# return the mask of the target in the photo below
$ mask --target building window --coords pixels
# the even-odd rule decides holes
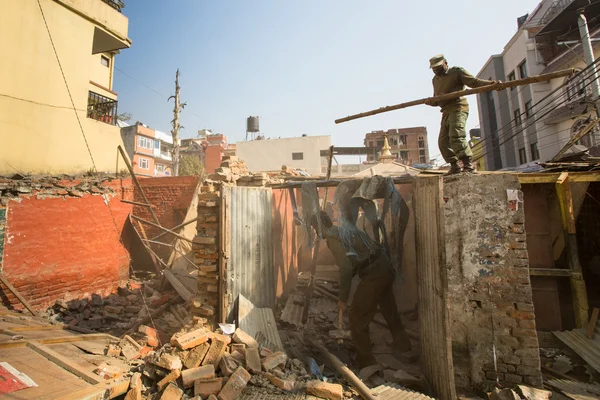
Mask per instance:
[[[382,140],[378,141],[377,142],[377,146],[378,148],[382,148],[384,144],[384,141]]]
[[[157,164],[156,163],[155,168],[156,173],[165,173],[167,168],[166,169],[166,165],[162,164]]]
[[[526,60],[524,60],[518,67],[520,80],[528,77],[527,70]]]
[[[113,125],[116,125],[117,108],[118,102],[114,100],[89,90],[88,94],[87,117],[93,119]]]
[[[515,72],[513,71],[508,75],[507,80],[510,81],[514,81],[516,78]],[[511,91],[514,90],[514,87],[511,87],[510,89]]]
[[[400,135],[400,140],[402,145],[406,145],[407,143],[407,135]]]
[[[569,101],[579,100],[585,95],[585,91],[584,82],[582,77],[579,75],[569,79],[566,86],[567,96]]]
[[[292,153],[292,160],[303,160],[303,154],[302,152],[298,152],[296,153]]]
[[[103,55],[101,55],[101,64],[106,67],[109,67],[110,65],[110,59],[107,57]]]
[[[529,101],[525,103],[525,114],[526,118],[530,118],[533,114],[532,109],[532,101]]]
[[[425,147],[424,138],[421,136],[419,136],[418,141],[418,146],[419,148],[423,148]]]
[[[522,123],[521,115],[520,110],[518,107],[514,112],[514,118],[515,126],[519,127]]]
[[[142,148],[151,149],[153,148],[153,140],[142,136],[139,136],[138,139],[138,147]]]
[[[154,140],[154,148],[158,150],[159,148],[160,150],[160,144],[159,140]]]
[[[409,155],[408,151],[401,151],[400,154],[400,159],[403,160],[407,160],[409,156]]]
[[[424,149],[420,149],[419,151],[419,155],[421,156],[425,156],[425,151]]]
[[[142,169],[149,169],[149,160],[145,158],[139,158],[139,167]]]
[[[540,158],[539,155],[538,145],[537,142],[535,142],[530,145],[530,146],[532,161],[534,160],[538,160]]]
[[[420,156],[420,162],[422,163],[426,163],[426,159],[425,156]]]
[[[519,151],[519,160],[520,164],[524,164],[527,163],[526,151],[525,148],[520,148]]]

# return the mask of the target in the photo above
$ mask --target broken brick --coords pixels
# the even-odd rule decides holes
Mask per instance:
[[[215,377],[215,367],[211,364],[196,368],[184,370],[181,375],[184,388],[190,388],[194,386],[194,382],[199,379],[207,379]]]
[[[213,339],[210,347],[207,353],[202,362],[202,365],[212,364],[216,366],[220,363],[221,358],[224,353],[227,346],[226,343],[216,339]]]
[[[230,346],[232,355],[236,350],[242,354],[246,354],[245,353],[246,346],[244,344],[232,343]]]
[[[101,363],[93,372],[100,376],[104,379],[112,379],[118,377],[122,372],[120,368],[116,366],[108,365],[104,363]]]
[[[105,306],[104,307],[104,313],[115,314],[119,315],[118,314],[122,313],[122,312],[124,308],[120,306],[111,306],[107,305]]]
[[[291,391],[294,389],[295,385],[295,381],[291,379],[281,378],[269,373],[266,373],[264,376],[275,386],[280,389],[287,391]]]
[[[153,337],[158,338],[158,333],[156,330],[156,329],[149,327],[145,325],[140,325],[138,329],[138,332],[142,333],[150,337]]]
[[[183,363],[187,369],[191,369],[200,366],[210,347],[210,344],[204,343],[192,349],[191,349],[188,355]]]
[[[253,373],[256,374],[260,373],[262,369],[260,356],[257,348],[247,348],[245,352],[246,367]]]
[[[237,343],[246,345],[246,347],[254,348],[258,348],[259,347],[258,343],[255,339],[239,328],[237,328],[233,335],[233,341]]]
[[[231,357],[240,365],[244,366],[246,362],[246,359],[244,355],[238,351],[237,350],[231,353]]]
[[[263,358],[267,357],[273,354],[273,352],[269,349],[265,347],[264,346],[261,350],[260,348],[260,356]]]
[[[162,391],[169,383],[174,382],[180,377],[182,373],[180,369],[177,369],[173,370],[157,383],[157,388],[158,386],[159,391]]]
[[[233,358],[230,354],[224,353],[219,363],[219,367],[222,374],[222,375],[227,377],[233,374],[238,366],[234,359]]]
[[[166,354],[161,355],[159,359],[151,362],[155,365],[165,369],[172,370],[182,369],[182,363],[179,357],[164,353]]]
[[[233,373],[217,396],[218,400],[234,400],[240,395],[242,391],[246,386],[251,377],[251,375],[242,367],[238,367],[238,369]]]
[[[125,335],[121,341],[120,340],[119,346],[124,357],[130,360],[140,357],[140,351],[142,347],[132,338],[129,335]]]
[[[192,348],[204,343],[208,340],[207,332],[203,329],[198,329],[180,336],[176,337],[172,339],[172,343],[176,345],[181,349],[184,350]]]
[[[231,337],[217,333],[213,333],[213,337],[210,339],[216,339],[226,343],[228,346],[231,342]]]
[[[183,391],[176,385],[172,383],[169,383],[166,388],[163,392],[160,398],[160,400],[181,400],[181,399],[183,395]]]
[[[110,344],[109,344],[106,350],[106,355],[112,357],[119,357],[121,354],[121,348],[116,345]]]
[[[284,367],[287,360],[287,355],[283,352],[276,352],[269,356],[264,359],[262,363],[263,366],[266,371],[269,371],[280,365],[284,365]]]
[[[330,400],[343,400],[343,389],[341,385],[322,382],[317,380],[313,380],[306,383],[306,393],[316,397],[318,397]]]
[[[194,394],[203,398],[205,398],[211,395],[217,395],[221,390],[223,385],[222,383],[223,379],[219,377],[220,378],[198,379],[194,382]]]

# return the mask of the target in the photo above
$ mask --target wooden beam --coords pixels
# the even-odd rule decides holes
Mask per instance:
[[[417,180],[424,178],[424,176],[420,176],[404,175],[406,176],[394,177],[392,181],[396,184],[411,184]],[[335,180],[319,180],[315,182],[317,187],[337,187],[340,183],[353,179],[337,179]],[[292,181],[287,183],[271,185],[270,187],[273,189],[278,189],[301,188],[302,182],[299,178],[299,181]],[[306,179],[302,181],[312,181],[315,179]],[[356,178],[355,176],[354,180],[361,180],[364,178]]]
[[[27,347],[33,350],[47,359],[89,383],[94,385],[102,383],[100,376],[94,375],[91,373],[80,369],[78,365],[77,365],[69,359],[44,345],[38,342],[32,341],[27,342]]]
[[[171,285],[176,291],[184,301],[189,301],[188,300],[195,295],[184,285],[179,280],[169,269],[164,269],[163,273]]]
[[[334,120],[336,124],[373,115],[423,104],[430,101],[435,103],[454,99],[468,95],[482,93],[535,83],[549,81],[553,79],[571,75],[577,71],[574,69],[568,69],[552,73],[534,76],[528,78],[504,82],[498,85],[490,85],[477,88],[464,90],[433,97],[424,98],[395,105],[383,107],[377,109]]]
[[[576,232],[575,218],[573,209],[572,194],[570,184],[569,174],[563,171],[557,180],[555,186],[560,209],[561,219],[566,248],[568,265],[571,272],[570,280],[575,318],[575,324],[577,328],[585,328],[588,322],[588,304],[587,291],[582,273],[582,268],[579,259]]]
[[[122,199],[121,198],[120,202],[128,204],[130,204],[138,206],[146,207],[150,208],[155,207],[154,205],[143,203],[133,201]]]
[[[218,262],[218,269],[219,281],[218,285],[219,289],[218,293],[219,299],[218,321],[225,323],[227,318],[229,303],[226,278],[229,255],[229,208],[228,210],[229,200],[227,196],[227,189],[221,186],[220,193],[220,200],[218,228],[218,253],[219,257]]]
[[[594,334],[600,310],[599,308],[594,308],[589,322],[587,328],[587,337],[592,340]]]
[[[192,223],[197,221],[202,217],[198,217],[191,220],[187,221],[172,228],[170,228],[171,231],[175,231]],[[167,232],[163,232],[150,240],[154,241],[167,234]]]
[[[13,293],[13,294],[33,316],[38,316],[36,312],[34,311],[32,307],[27,301],[20,293],[8,280],[4,275],[0,275],[0,281],[6,286],[9,291]]]
[[[530,276],[554,277],[571,277],[572,272],[568,269],[556,268],[530,268],[529,271]]]
[[[152,226],[180,239],[186,241],[193,244],[193,240],[190,239],[176,233],[168,229],[163,227],[159,224],[156,224],[138,217],[134,215],[131,215],[132,218],[142,223]]]
[[[126,165],[133,180],[135,185],[143,199],[143,203],[150,204],[135,174],[127,156],[126,155],[122,147],[119,144],[118,150]],[[152,207],[150,207],[149,210],[155,223],[161,225]]]

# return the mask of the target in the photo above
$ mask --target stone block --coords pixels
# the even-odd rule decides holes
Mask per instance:
[[[214,365],[211,364],[203,366],[184,370],[181,375],[184,388],[190,388],[194,386],[194,382],[199,379],[210,379],[215,378],[215,370]]]
[[[176,384],[170,383],[169,383],[166,388],[161,395],[160,400],[181,400],[182,396],[183,396],[183,392]]]
[[[217,396],[218,400],[235,400],[240,395],[242,391],[246,386],[251,377],[251,375],[242,367],[238,367],[238,369],[233,373]]]
[[[174,344],[177,345],[180,349],[185,350],[198,346],[208,340],[207,332],[203,329],[198,329],[177,337],[175,337],[170,341]]]
[[[192,349],[191,349],[183,363],[185,367],[189,369],[196,368],[200,366],[210,347],[210,343],[204,343]]]
[[[517,367],[517,373],[521,375],[532,376],[541,376],[541,371],[539,365],[536,369],[536,367],[521,365]]]
[[[213,396],[217,395],[222,389],[222,385],[223,378],[219,378],[203,379],[199,379],[194,382],[194,395],[199,396],[204,399],[212,395]]]
[[[233,341],[236,343],[243,344],[247,347],[252,348],[258,348],[259,346],[257,341],[251,336],[239,328],[237,328],[233,335]]]
[[[516,303],[516,309],[520,311],[533,312],[534,312],[534,308],[533,304],[529,303]]]
[[[306,392],[311,395],[314,396],[330,400],[343,400],[343,389],[341,385],[322,382],[317,380],[313,380],[306,383]]]
[[[245,351],[246,368],[252,373],[256,374],[260,373],[262,369],[260,356],[257,348],[246,348]]]
[[[287,355],[283,352],[276,352],[269,356],[264,359],[262,363],[263,367],[265,371],[269,371],[276,367],[280,365],[284,365],[284,367],[287,360]]]
[[[523,382],[523,378],[522,376],[508,373],[506,373],[504,377],[504,381],[505,381],[508,383],[519,384]]]

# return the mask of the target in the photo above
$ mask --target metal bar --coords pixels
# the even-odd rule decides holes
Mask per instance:
[[[145,204],[150,204],[133,170],[132,166],[129,161],[122,147],[119,144],[118,148],[119,152],[125,163],[128,169],[136,187],[139,191],[142,197]],[[152,207],[150,207],[149,210],[155,223],[160,227],[160,223]]]
[[[553,79],[571,75],[577,71],[574,69],[568,69],[552,73],[540,75],[522,79],[505,82],[497,85],[490,85],[477,88],[459,91],[437,96],[420,99],[391,106],[382,107],[378,109],[353,115],[335,120],[336,124],[373,115],[423,104],[429,101],[434,102],[445,101],[455,99],[463,96],[498,90],[535,83],[549,81]]]
[[[13,294],[33,316],[38,316],[36,312],[34,311],[32,307],[27,301],[20,293],[8,280],[4,275],[0,275],[0,281],[7,287],[9,291],[13,293]]]
[[[138,221],[149,225],[164,231],[165,232],[182,240],[184,240],[190,243],[193,243],[193,240],[191,240],[168,229],[163,227],[159,224],[156,224],[138,217],[134,215],[131,215],[131,217]]]

